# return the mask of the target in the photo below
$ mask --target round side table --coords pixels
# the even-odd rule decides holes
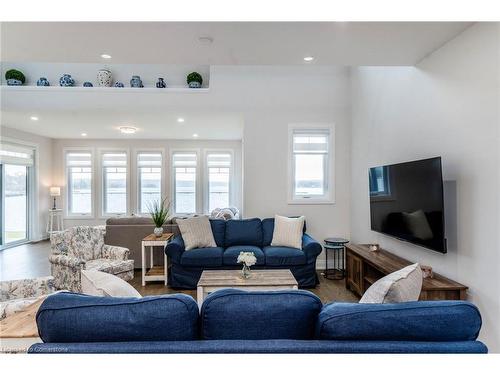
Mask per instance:
[[[325,261],[326,259],[325,270],[323,276],[328,279],[336,280],[340,280],[344,278],[345,274],[345,245],[350,241],[343,238],[334,238],[325,238],[323,246],[325,250]],[[328,253],[333,251],[333,268],[328,268]]]

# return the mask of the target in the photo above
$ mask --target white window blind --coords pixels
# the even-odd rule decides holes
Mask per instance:
[[[293,199],[303,200],[312,199],[326,199],[329,194],[329,153],[330,133],[329,129],[294,129],[292,135],[292,173],[293,177],[292,186],[292,191]]]
[[[139,213],[148,213],[149,207],[153,202],[161,200],[162,162],[162,153],[146,152],[141,152],[137,154],[138,182],[138,209]]]
[[[196,186],[197,164],[197,154],[189,152],[179,152],[173,154],[172,161],[174,171],[173,175],[174,195],[174,211],[177,213],[196,213]]]
[[[5,164],[9,164],[31,166],[34,164],[34,149],[26,146],[17,145],[6,142],[2,142],[0,145],[0,163]]]
[[[91,215],[93,206],[92,197],[92,156],[91,152],[71,152],[66,152],[66,165],[67,187],[67,209],[68,215]]]
[[[103,167],[126,167],[127,165],[127,154],[125,153],[104,153],[103,156],[102,163]]]
[[[208,153],[207,156],[208,180],[208,212],[212,212],[216,208],[230,207],[230,182],[232,158],[230,153]]]

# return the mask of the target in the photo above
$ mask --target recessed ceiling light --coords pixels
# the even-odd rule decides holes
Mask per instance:
[[[126,134],[132,134],[136,133],[137,129],[137,128],[129,126],[121,126],[119,128],[121,132],[121,133]]]
[[[112,56],[108,54],[101,54],[101,58],[106,59],[111,59]]]
[[[315,59],[314,58],[313,56],[307,56],[302,59],[306,62],[311,62]]]
[[[196,134],[195,132],[192,136],[195,138],[199,137],[198,136],[197,132]]]
[[[36,116],[32,116],[29,118],[33,121],[37,121],[40,119]]]
[[[209,36],[200,36],[198,39],[201,44],[208,45],[212,43],[213,43],[213,38]]]
[[[177,119],[177,122],[181,123],[185,122],[185,119],[180,117]]]
[[[82,138],[83,137],[86,137],[87,135],[87,133],[81,133]]]

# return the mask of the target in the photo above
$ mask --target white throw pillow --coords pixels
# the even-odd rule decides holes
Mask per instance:
[[[184,219],[178,219],[177,223],[185,245],[185,250],[190,250],[196,248],[216,247],[217,246],[215,242],[209,219],[207,216],[201,216]]]
[[[275,215],[275,218],[273,236],[271,246],[283,246],[295,248],[302,249],[302,240],[305,217],[303,216],[296,218],[290,218],[278,215]]]
[[[366,290],[359,303],[395,303],[417,301],[420,295],[422,287],[422,272],[419,264],[416,263],[388,275],[375,282],[375,283]]]
[[[123,297],[136,297],[140,298],[141,294],[127,282],[114,275],[100,271],[90,270],[81,270],[81,278],[82,292],[87,295],[98,296]]]

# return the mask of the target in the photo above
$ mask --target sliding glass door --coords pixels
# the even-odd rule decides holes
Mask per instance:
[[[29,226],[30,222],[29,212],[30,213],[31,180],[33,161],[33,150],[2,144],[0,152],[0,191],[1,201],[0,205],[1,213],[0,249],[11,247],[29,240],[30,236]]]

